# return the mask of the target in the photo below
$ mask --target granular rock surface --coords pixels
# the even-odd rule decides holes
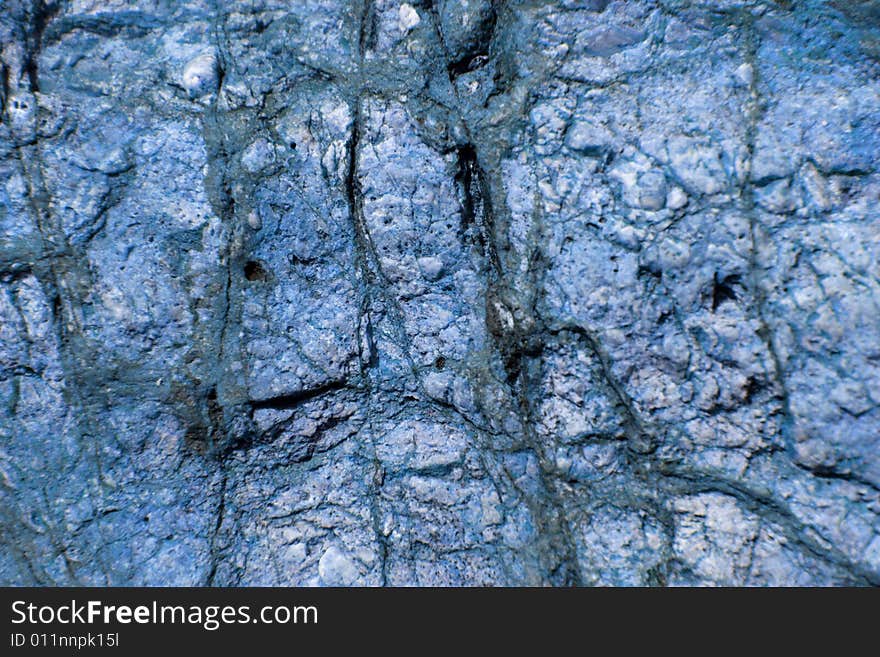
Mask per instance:
[[[639,0],[212,0],[5,0],[0,15],[0,584],[18,585],[880,585],[880,2]]]

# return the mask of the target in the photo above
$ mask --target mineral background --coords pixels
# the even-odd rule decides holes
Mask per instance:
[[[880,1],[538,0],[1,1],[0,16],[0,584],[13,585],[880,585]]]

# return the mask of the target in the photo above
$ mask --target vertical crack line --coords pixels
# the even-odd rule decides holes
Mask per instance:
[[[467,224],[477,223],[485,254],[491,265],[493,277],[497,280],[503,280],[502,266],[500,261],[498,243],[499,237],[496,218],[497,209],[493,203],[491,185],[486,169],[480,162],[473,131],[462,107],[462,101],[455,83],[454,66],[440,24],[440,19],[434,1],[430,0],[428,4],[428,12],[431,18],[431,23],[443,57],[445,73],[455,102],[455,112],[465,135],[466,143],[458,147],[458,172],[456,180],[461,191],[462,223]],[[498,19],[493,7],[493,23]]]
[[[206,586],[214,586],[218,568],[221,561],[221,550],[218,544],[220,540],[222,525],[225,517],[226,509],[226,501],[228,481],[228,474],[225,465],[225,459],[222,459],[220,465],[221,478],[220,483],[219,500],[217,504],[216,519],[209,541],[209,548],[210,564],[206,579]]]
[[[94,439],[86,444],[86,439],[90,434],[89,427],[93,424],[84,395],[84,389],[79,364],[75,356],[74,335],[83,328],[78,313],[74,312],[78,295],[76,281],[72,285],[68,280],[68,276],[76,276],[78,265],[71,254],[64,235],[51,226],[48,194],[42,172],[42,165],[37,142],[26,150],[33,152],[25,155],[23,146],[15,146],[15,154],[25,180],[27,197],[34,217],[42,248],[46,252],[46,245],[65,244],[63,249],[52,248],[53,257],[47,258],[46,273],[39,273],[42,267],[34,268],[34,273],[41,286],[45,298],[57,306],[50,315],[53,331],[58,342],[58,353],[64,377],[64,399],[76,413],[76,428],[80,447],[85,454],[91,454],[97,475],[95,496],[100,502],[104,495],[102,483],[104,479],[98,442]],[[51,507],[44,490],[43,500],[47,529],[54,548],[58,554],[63,555],[67,573],[73,583],[78,585],[79,581],[61,541],[56,535],[48,518]],[[56,259],[61,260],[61,266],[57,266]],[[99,524],[99,535],[104,536]]]
[[[89,496],[100,512],[104,498],[104,478],[99,441],[92,436],[95,425],[86,396],[87,385],[81,373],[89,361],[88,351],[83,334],[84,324],[82,313],[86,291],[90,286],[91,276],[87,265],[83,265],[84,256],[72,248],[67,239],[62,225],[52,214],[50,193],[47,186],[41,150],[41,136],[39,130],[41,107],[35,98],[35,131],[32,139],[13,141],[13,150],[25,184],[25,192],[39,238],[41,254],[32,268],[45,297],[52,305],[50,322],[57,340],[60,365],[62,369],[64,398],[70,410],[74,410],[76,438],[82,453],[91,457],[96,474]],[[37,95],[40,91],[38,64],[44,30],[61,9],[60,3],[36,2],[24,39],[25,57],[17,82],[26,74],[30,93]],[[54,547],[63,558],[68,575],[74,583],[79,583],[73,565],[60,539],[51,532]],[[104,571],[105,580],[110,584],[110,577],[100,553],[98,559]],[[99,523],[98,532],[102,545],[109,543]],[[44,504],[48,518],[50,506],[44,490]],[[8,71],[4,70],[4,88],[9,86]]]
[[[376,30],[376,21],[375,8],[373,0],[363,0],[361,8],[358,31],[358,47],[359,55],[358,68],[361,69],[363,64],[364,54],[375,46]]]
[[[223,5],[215,0],[212,4],[211,29],[212,41],[219,60],[219,79],[216,91],[204,113],[203,128],[209,171],[207,184],[208,192],[213,185],[213,209],[226,231],[225,242],[219,252],[220,265],[225,265],[225,271],[218,272],[220,290],[219,313],[219,328],[211,327],[204,339],[211,359],[212,370],[208,390],[202,402],[202,412],[206,428],[209,454],[213,456],[220,479],[215,523],[209,538],[210,567],[206,579],[206,586],[214,586],[218,569],[224,556],[221,541],[222,526],[226,516],[229,475],[227,464],[227,454],[234,444],[226,417],[227,407],[224,401],[231,396],[226,384],[234,378],[228,377],[230,353],[229,337],[234,311],[235,277],[233,271],[235,256],[234,247],[238,230],[235,219],[235,199],[231,185],[227,111],[221,101],[225,71],[231,66],[232,60]]]
[[[227,252],[226,258],[227,262],[225,282],[223,292],[223,301],[221,329],[219,339],[217,357],[218,361],[221,367],[225,360],[226,356],[225,350],[230,319],[231,306],[232,304],[231,297],[231,292],[233,283],[232,278],[232,267],[230,254]]]
[[[34,0],[33,5],[33,11],[26,40],[26,51],[24,65],[24,72],[28,78],[30,91],[35,93],[39,91],[39,79],[38,58],[42,48],[42,42],[45,29],[62,8],[59,2],[47,2],[43,0]]]
[[[214,0],[212,4],[213,13],[211,24],[213,35],[213,40],[220,60],[219,73],[216,96],[212,105],[216,105],[217,101],[220,97],[226,72],[234,62],[231,54],[230,41],[226,24],[226,16],[224,12],[222,3],[218,0]]]
[[[566,571],[563,576],[566,583],[578,587],[584,586],[586,582],[580,563],[570,520],[561,494],[556,485],[555,468],[544,444],[538,436],[536,413],[533,403],[544,366],[544,355],[543,344],[537,344],[535,334],[524,334],[522,327],[514,338],[516,343],[513,347],[516,363],[518,407],[524,440],[539,461],[541,483],[553,509],[549,519],[551,523],[555,520],[556,527],[551,527],[551,536],[558,535],[561,540],[561,546],[551,545],[551,549],[557,553]],[[529,235],[531,249],[528,255],[530,259],[529,271],[531,279],[525,289],[519,290],[523,297],[521,305],[525,307],[527,333],[535,332],[538,317],[537,307],[540,285],[546,273],[540,258],[531,259],[537,251],[537,241],[541,233],[543,221],[539,204],[536,199]],[[546,521],[548,513],[542,510],[541,518]]]
[[[547,523],[551,526],[542,529],[549,529],[548,536],[543,536],[548,540],[551,553],[556,555],[560,561],[556,569],[564,567],[563,580],[567,586],[581,587],[586,584],[581,570],[571,524],[561,495],[555,484],[554,469],[543,443],[539,440],[535,427],[536,423],[530,393],[534,385],[530,368],[521,368],[519,377],[521,383],[519,397],[520,415],[523,426],[523,438],[538,460],[540,471],[539,477],[552,511],[548,512],[541,507],[545,506],[539,503],[540,514],[539,519],[541,524]],[[540,372],[543,360],[539,357],[531,365]],[[554,545],[554,539],[561,541],[561,545]],[[556,570],[552,570],[549,575],[555,574]]]
[[[358,87],[354,100],[354,114],[347,149],[348,160],[344,184],[347,203],[354,233],[355,265],[360,274],[361,297],[358,312],[356,337],[360,372],[367,394],[367,417],[364,427],[368,434],[368,457],[372,471],[369,482],[369,507],[371,526],[376,541],[380,566],[379,574],[381,587],[388,586],[388,540],[383,531],[381,507],[380,503],[385,475],[376,440],[374,388],[371,371],[378,365],[378,352],[373,342],[372,323],[373,286],[377,281],[370,267],[369,258],[371,247],[363,210],[363,196],[359,178],[358,157],[362,134],[362,89]],[[358,77],[360,78],[365,52],[370,46],[373,5],[369,0],[363,3],[359,28]]]
[[[362,193],[358,176],[358,155],[361,136],[361,99],[359,95],[354,100],[355,105],[350,137],[347,146],[348,161],[344,183],[346,199],[354,233],[354,246],[355,266],[359,273],[360,299],[357,324],[357,344],[361,374],[370,389],[370,376],[368,371],[377,357],[372,342],[372,331],[370,315],[372,303],[372,285],[375,280],[368,261],[369,246],[364,223]],[[363,336],[368,340],[368,344],[363,344]],[[364,347],[371,353],[364,354]],[[368,335],[364,335],[364,331],[368,331]]]
[[[64,543],[63,538],[59,533],[55,524],[47,513],[43,516],[46,532],[53,547],[56,552],[56,556],[62,556],[65,565],[65,569],[68,575],[75,586],[82,586],[82,583],[76,574],[73,561],[67,553],[67,549]],[[49,496],[44,486],[41,490],[44,505],[47,510],[51,508]]]
[[[226,144],[226,136],[223,126],[226,113],[220,107],[220,97],[222,93],[222,77],[218,88],[205,114],[205,138],[209,148],[208,156],[219,170],[216,174],[216,195],[218,199],[216,212],[227,228],[229,235],[224,251],[221,255],[221,262],[225,260],[226,274],[222,292],[223,296],[222,318],[216,355],[217,365],[223,367],[226,354],[226,345],[232,302],[231,296],[233,284],[232,263],[236,228],[235,223],[235,200],[231,190],[229,177],[230,157]],[[221,75],[228,65],[231,58],[228,45],[223,8],[215,0],[212,27],[214,45],[221,59]]]
[[[479,163],[477,153],[472,143],[468,143],[457,148],[457,171],[454,178],[459,191],[459,203],[461,207],[461,219],[460,234],[465,238],[468,230],[474,227],[478,230],[478,237],[483,250],[483,256],[488,262],[491,276],[496,280],[503,279],[503,272],[496,244],[494,212],[488,180],[485,172]]]
[[[551,555],[558,557],[566,572],[563,576],[566,583],[576,586],[584,585],[570,524],[562,501],[555,487],[547,454],[536,435],[534,413],[529,395],[530,379],[523,366],[527,360],[537,359],[539,369],[541,361],[540,350],[535,351],[530,334],[534,328],[536,318],[535,307],[537,302],[535,289],[522,291],[507,274],[501,260],[500,251],[509,252],[507,237],[500,228],[497,214],[499,209],[494,201],[488,168],[498,169],[497,155],[490,164],[482,162],[472,128],[465,115],[455,82],[456,66],[452,64],[435,5],[430,1],[429,8],[433,26],[446,63],[445,71],[457,104],[456,108],[467,142],[458,148],[458,170],[456,181],[460,190],[463,229],[476,224],[486,260],[487,290],[486,306],[488,323],[496,299],[512,295],[520,301],[523,294],[532,294],[527,303],[520,304],[529,307],[529,317],[517,322],[518,326],[499,335],[488,326],[488,331],[508,373],[510,386],[519,381],[516,408],[522,424],[523,439],[539,462],[541,484],[549,499],[550,512],[540,499],[534,500],[535,518],[539,525],[550,525],[542,529],[540,538],[549,542]],[[539,560],[550,555],[539,554]],[[561,539],[562,545],[553,544]]]
[[[745,138],[748,163],[740,191],[745,215],[748,221],[750,245],[748,263],[749,270],[748,285],[755,303],[755,316],[759,326],[757,334],[764,344],[770,357],[773,370],[772,377],[778,388],[777,392],[782,408],[782,424],[780,431],[784,446],[792,459],[796,456],[793,434],[794,417],[792,413],[789,392],[785,380],[783,363],[775,344],[771,328],[766,316],[767,296],[761,282],[759,248],[759,236],[760,224],[754,192],[753,166],[758,128],[762,113],[760,90],[760,73],[758,58],[759,39],[752,15],[745,13],[741,27],[745,34],[743,56],[751,71],[748,88],[748,98],[745,104],[746,124]]]
[[[776,384],[782,412],[780,431],[784,449],[794,465],[821,477],[822,473],[805,467],[798,462],[794,432],[795,418],[791,406],[791,398],[786,382],[783,361],[773,339],[773,333],[767,318],[767,295],[762,285],[761,268],[759,253],[760,227],[753,175],[753,166],[759,125],[763,110],[760,86],[761,81],[758,55],[759,37],[752,16],[746,12],[741,28],[745,33],[743,58],[751,68],[748,90],[748,98],[745,104],[746,126],[745,134],[748,164],[741,188],[743,208],[748,221],[750,239],[748,284],[755,303],[755,317],[759,325],[757,332],[770,357],[772,368],[772,379]],[[745,494],[761,503],[754,507],[758,516],[774,518],[805,549],[824,562],[841,568],[856,578],[877,586],[879,580],[876,575],[851,562],[845,555],[834,547],[826,547],[808,535],[809,526],[800,521],[782,500],[758,497],[740,484],[729,482],[730,493],[742,499]]]
[[[364,303],[369,305],[372,301],[374,292],[381,297],[385,304],[384,308],[394,332],[395,343],[402,351],[408,367],[417,386],[422,388],[419,370],[412,356],[412,344],[405,327],[404,313],[393,293],[388,291],[394,287],[383,271],[380,257],[372,240],[363,208],[363,197],[357,165],[357,160],[362,138],[362,97],[360,93],[355,99],[356,108],[352,128],[352,133],[347,146],[348,163],[345,180],[346,198],[354,228],[356,260],[365,291]],[[371,367],[376,366],[378,356],[375,350],[368,361]],[[372,322],[370,318],[367,324],[372,342]]]

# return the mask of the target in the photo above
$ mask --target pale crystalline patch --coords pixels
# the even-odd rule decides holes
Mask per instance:
[[[275,159],[275,151],[273,145],[265,139],[260,138],[247,147],[243,153],[241,159],[242,164],[249,173],[256,173],[273,163]]]
[[[256,211],[252,210],[248,215],[247,220],[248,224],[253,230],[258,231],[262,228],[262,220],[259,215]]]
[[[580,120],[573,123],[566,132],[564,142],[569,149],[589,155],[599,155],[611,146],[613,139],[613,135],[609,129],[600,123],[589,120]]]
[[[216,56],[212,53],[206,53],[198,56],[189,61],[183,70],[182,83],[191,98],[197,98],[216,91],[219,85],[219,66]]]
[[[609,172],[609,177],[621,183],[622,200],[629,206],[654,211],[662,209],[666,202],[667,188],[665,176],[644,154],[630,147],[625,150],[623,155]]]
[[[344,136],[352,122],[351,110],[345,102],[335,103],[333,100],[329,99],[321,105],[321,114],[324,125],[336,135]]]
[[[668,191],[666,202],[666,207],[676,210],[681,208],[688,204],[688,195],[679,187],[675,186]]]
[[[718,146],[706,138],[700,139],[679,135],[668,138],[667,144],[668,158],[673,170],[686,185],[699,194],[712,195],[724,191],[728,184],[727,175],[722,163],[722,153]]]
[[[747,63],[742,63],[736,70],[734,74],[739,83],[744,86],[749,86],[752,82],[754,78],[754,70],[751,64]]]
[[[407,32],[417,26],[421,21],[419,14],[410,4],[405,3],[401,5],[399,12],[399,24],[401,32]]]
[[[385,468],[392,472],[404,470],[425,470],[463,463],[468,443],[467,435],[460,431],[431,423],[414,420],[400,422],[386,433],[382,442],[377,447],[377,455]]]
[[[327,148],[321,160],[322,166],[327,175],[335,175],[340,181],[344,181],[347,173],[347,145],[345,141],[341,140],[334,140]]]
[[[675,533],[673,547],[676,557],[700,578],[720,584],[729,584],[740,581],[751,565],[751,546],[755,539],[759,526],[758,518],[740,507],[734,498],[718,493],[705,493],[676,499],[673,506],[675,513]]]
[[[513,329],[515,324],[513,315],[504,305],[497,301],[493,301],[493,306],[496,312],[496,315],[499,321],[505,330],[509,331]]]
[[[328,585],[343,586],[354,584],[357,580],[359,575],[357,566],[348,556],[335,546],[330,546],[319,561],[318,568],[319,576],[323,583]]]
[[[425,257],[417,258],[417,263],[422,275],[429,280],[437,280],[443,274],[443,263],[441,259],[433,256],[429,256]]]
[[[127,303],[123,292],[117,288],[112,288],[101,293],[101,300],[103,305],[109,312],[112,318],[119,322],[130,320],[132,315]]]

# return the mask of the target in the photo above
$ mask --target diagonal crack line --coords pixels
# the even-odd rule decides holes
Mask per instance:
[[[293,409],[298,407],[307,402],[323,396],[330,393],[341,390],[346,388],[348,384],[346,380],[339,379],[331,381],[314,388],[309,388],[269,398],[249,401],[250,405],[253,409],[274,409],[278,410]]]
[[[804,523],[780,501],[775,499],[768,493],[763,493],[739,481],[733,481],[710,472],[692,472],[679,468],[675,468],[664,473],[667,479],[676,479],[688,483],[688,492],[693,493],[718,492],[734,497],[750,510],[765,519],[775,522],[780,525],[792,541],[822,561],[835,565],[863,584],[880,587],[880,574],[870,571],[855,562],[838,549],[830,545],[826,547],[817,540],[806,534]]]
[[[557,336],[567,331],[579,335],[587,344],[599,360],[600,366],[600,372],[607,385],[616,406],[620,408],[624,416],[624,427],[627,433],[629,446],[632,450],[640,454],[650,454],[657,449],[656,438],[638,412],[633,401],[621,384],[613,374],[611,358],[594,332],[580,325],[573,324],[547,330],[550,335]]]
[[[855,485],[860,485],[868,488],[874,492],[880,494],[880,485],[856,473],[842,471],[834,468],[815,468],[807,467],[799,463],[795,463],[796,466],[803,470],[820,479],[831,480],[845,481]]]

